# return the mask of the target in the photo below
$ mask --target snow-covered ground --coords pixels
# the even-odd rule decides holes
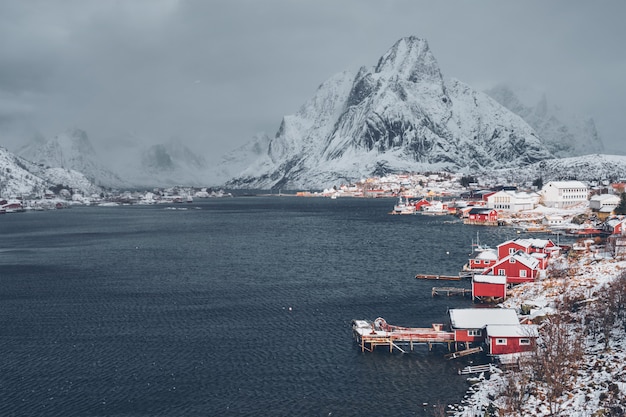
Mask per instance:
[[[537,282],[524,284],[514,288],[502,307],[519,309],[523,305],[535,307],[530,316],[540,317],[545,312],[547,319],[555,321],[563,317],[567,321],[568,337],[582,342],[583,354],[574,363],[570,363],[571,370],[562,381],[566,389],[560,394],[555,396],[551,386],[544,381],[535,380],[531,377],[524,379],[523,370],[499,371],[485,378],[481,375],[479,382],[471,386],[467,396],[460,406],[449,406],[448,414],[458,417],[483,416],[487,415],[500,416],[518,415],[525,416],[626,416],[626,323],[624,311],[626,307],[626,278],[619,275],[626,274],[626,261],[605,257],[598,259],[597,255],[583,254],[577,259],[560,257],[547,277]],[[610,325],[609,337],[605,340],[604,333],[598,326],[598,322],[608,310],[607,296],[609,287],[618,288],[618,282],[623,283],[615,293],[622,308],[616,321]],[[511,386],[523,387],[516,401],[511,399]],[[595,316],[595,331],[590,327]],[[546,339],[546,335],[540,331],[541,338]]]

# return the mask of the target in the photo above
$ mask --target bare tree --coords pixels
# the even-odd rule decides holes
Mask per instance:
[[[573,388],[576,373],[584,353],[584,349],[581,330],[578,325],[567,323],[556,313],[546,321],[540,332],[540,339],[534,352],[534,362],[533,373],[535,378],[541,385],[546,395],[550,409],[551,415],[556,415],[560,410],[559,399],[565,392]]]

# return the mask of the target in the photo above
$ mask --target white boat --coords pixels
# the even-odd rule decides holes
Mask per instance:
[[[398,202],[398,203],[394,205],[393,211],[392,214],[415,214],[416,210],[415,205],[410,203],[407,196],[406,201],[403,201],[402,197],[399,197]]]
[[[422,206],[420,213],[424,215],[446,215],[450,214],[448,210],[447,205],[440,201],[432,201],[430,205],[426,205]]]

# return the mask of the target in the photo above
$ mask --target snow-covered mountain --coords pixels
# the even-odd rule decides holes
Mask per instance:
[[[194,186],[205,186],[214,184],[207,184],[207,164],[203,157],[190,149],[179,140],[173,139],[165,143],[157,144],[149,144],[142,138],[134,136],[109,148],[104,158],[108,160],[112,170],[119,174],[128,183],[133,187],[159,187],[179,185]]]
[[[504,84],[500,84],[485,92],[505,107],[521,117],[536,131],[543,142],[553,155],[557,157],[570,157],[604,152],[604,147],[601,139],[596,129],[594,119],[565,113],[561,108],[549,105],[545,94],[533,105],[525,104],[513,90],[513,88]]]
[[[57,167],[50,167],[33,163],[10,152],[4,148],[0,147],[0,197],[9,198],[33,195],[41,198],[49,188],[61,185],[74,189],[84,195],[99,194],[102,190],[81,173],[74,170]]]
[[[70,129],[49,139],[38,137],[17,151],[18,155],[33,162],[47,166],[73,169],[80,172],[97,184],[107,187],[120,188],[134,188],[182,185],[212,185],[206,183],[206,163],[203,157],[192,151],[180,141],[173,139],[163,144],[146,144],[146,140],[131,135],[123,140],[111,141],[97,151],[92,145],[85,131],[78,129]]]
[[[34,163],[52,167],[71,169],[82,173],[93,182],[107,187],[123,187],[129,184],[104,166],[94,149],[85,131],[74,128],[48,139],[41,137],[36,137],[29,143],[17,150],[17,155]]]
[[[399,40],[372,68],[363,67],[355,74],[345,71],[332,77],[320,86],[314,96],[293,115],[285,116],[275,137],[265,143],[257,138],[253,141],[264,151],[253,145],[241,148],[225,157],[222,166],[230,164],[247,167],[228,182],[227,186],[238,188],[324,188],[340,182],[350,182],[367,176],[402,171],[448,170],[453,171],[475,171],[525,165],[552,157],[547,148],[524,120],[488,96],[456,80],[444,82],[438,65],[425,40],[414,37],[408,37]]]

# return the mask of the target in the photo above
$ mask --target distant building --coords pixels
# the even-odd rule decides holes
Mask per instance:
[[[535,208],[539,200],[539,194],[532,192],[532,193],[503,190],[487,196],[487,207],[499,210],[511,211],[516,212],[524,210],[531,210]]]
[[[579,181],[553,181],[544,185],[540,193],[543,200],[543,205],[547,207],[558,208],[568,208],[588,201],[588,195],[589,191],[587,185]]]
[[[610,194],[593,195],[589,201],[589,207],[594,211],[600,212],[601,211],[605,212],[608,211],[609,213],[615,209],[620,203],[620,198],[618,195]]]

